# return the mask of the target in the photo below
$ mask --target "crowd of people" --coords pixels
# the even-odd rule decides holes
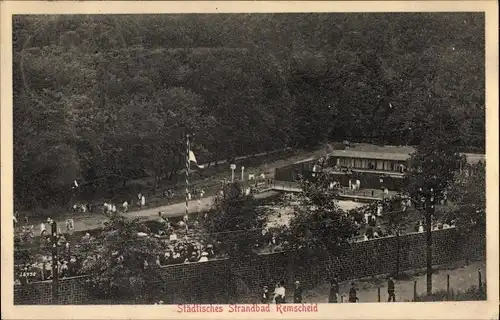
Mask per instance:
[[[40,234],[34,233],[34,226],[25,226],[16,238],[16,243],[20,245],[33,243],[39,240],[42,247],[49,248],[56,242],[58,247],[62,249],[63,254],[60,254],[57,263],[53,262],[51,253],[46,254],[22,255],[17,266],[16,283],[20,283],[29,278],[33,281],[51,280],[52,276],[52,269],[56,264],[61,277],[75,276],[81,274],[81,267],[91,260],[101,258],[94,255],[89,255],[80,248],[86,244],[103,245],[96,242],[96,237],[86,233],[81,237],[73,235],[73,225],[67,221],[64,233],[57,227],[57,237],[55,241],[51,229],[53,221],[49,217],[46,223],[40,223]],[[152,232],[139,232],[137,237],[154,237],[160,240],[164,248],[164,252],[150,257],[144,261],[144,267],[173,265],[185,263],[204,262],[224,255],[219,244],[202,237],[195,237],[203,220],[207,218],[206,212],[193,219],[186,216],[179,220],[173,219],[169,221],[161,210],[158,214],[162,227]],[[365,210],[363,214],[352,214],[351,218],[358,229],[358,235],[354,237],[352,241],[363,241],[392,235],[395,231],[382,226],[383,213],[390,209],[388,198],[374,203]],[[260,238],[255,245],[256,249],[262,251],[269,249],[273,251],[287,248],[287,241],[281,241],[278,230],[263,230]],[[118,211],[124,212],[128,210],[129,203],[125,200],[119,211],[115,204],[105,202],[102,208],[105,213],[112,214]],[[447,221],[443,222],[433,221],[433,230],[444,229],[454,227],[455,221]],[[403,212],[412,207],[411,199],[401,197],[401,207]],[[145,194],[138,193],[137,198],[137,206],[144,206],[146,202]],[[86,205],[77,204],[74,209],[83,212],[94,209]],[[415,227],[415,232],[424,232],[423,221],[419,221]],[[200,199],[205,195],[205,190],[193,190],[193,194]],[[172,196],[173,192],[169,191],[165,196]],[[334,182],[330,187],[336,187]],[[121,259],[119,254],[117,260]]]

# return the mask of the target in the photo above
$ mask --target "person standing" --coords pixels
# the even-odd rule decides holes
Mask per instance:
[[[394,281],[392,277],[389,277],[388,284],[388,302],[396,302],[395,293],[395,285]]]
[[[276,287],[274,293],[274,300],[275,304],[280,304],[285,303],[285,295],[286,293],[283,282],[278,282],[276,285]]]
[[[301,286],[299,280],[295,281],[294,296],[294,303],[302,303],[302,297],[303,291],[304,291],[302,286]]]
[[[334,275],[330,282],[331,286],[330,287],[329,299],[329,303],[338,303],[339,291],[339,287],[338,276],[336,275]]]
[[[264,286],[263,288],[263,292],[261,298],[261,302],[262,304],[266,304],[269,303],[270,295],[270,293],[268,289],[268,286]]]
[[[359,301],[359,298],[357,296],[357,291],[355,287],[355,282],[351,283],[351,287],[349,293],[349,303],[355,303]]]

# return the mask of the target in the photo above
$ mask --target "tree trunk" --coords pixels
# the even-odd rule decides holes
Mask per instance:
[[[292,286],[294,279],[295,275],[294,274],[294,257],[291,251],[286,253],[287,257],[287,273],[288,285],[291,286]]]
[[[399,276],[400,272],[400,249],[401,251],[400,236],[399,231],[396,232],[397,251],[396,264],[395,272],[395,276],[396,280]]]
[[[427,294],[432,294],[432,255],[432,223],[431,214],[427,212],[426,217],[426,245],[427,279]]]

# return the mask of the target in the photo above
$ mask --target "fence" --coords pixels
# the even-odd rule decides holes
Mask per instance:
[[[453,284],[450,280],[450,273],[446,272],[446,289],[439,288],[438,290],[434,289],[431,294],[423,293],[425,294],[419,294],[417,289],[420,282],[426,287],[426,280],[422,281],[416,280],[412,280],[413,290],[411,299],[408,297],[398,298],[405,302],[440,301],[457,301],[486,300],[486,287],[483,281],[483,275],[481,270],[477,270],[476,275],[472,281],[476,281],[477,285],[469,284],[467,289],[463,290],[455,290],[452,288]],[[379,285],[377,288],[377,302],[387,302],[382,298],[382,292],[388,288]],[[433,286],[436,286],[436,275],[433,275]],[[394,303],[396,300],[396,295],[398,295],[398,291],[395,291]],[[405,281],[409,284],[409,281]]]
[[[161,268],[162,282],[150,288],[151,293],[161,295],[166,303],[224,303],[227,297],[214,295],[214,292],[229,292],[236,286],[245,287],[252,292],[256,292],[264,285],[269,285],[280,279],[290,283],[296,279],[313,287],[327,280],[328,276],[325,271],[334,270],[339,274],[339,278],[344,280],[368,277],[379,274],[385,274],[394,270],[397,253],[397,248],[394,237],[390,237],[355,243],[346,251],[337,257],[335,261],[323,260],[311,264],[308,260],[295,259],[295,252],[282,252],[255,256],[243,261],[235,261],[228,259],[168,266]],[[485,259],[485,237],[479,234],[475,235],[471,234],[466,237],[459,237],[454,229],[433,231],[433,264],[439,265],[457,261],[463,261],[466,257],[470,259]],[[419,233],[400,237],[400,271],[422,268],[426,266],[425,253],[425,234]],[[28,288],[21,286],[14,286],[14,304],[52,304],[50,284],[42,283],[34,283]],[[61,281],[59,292],[59,304],[77,304],[90,299],[90,294],[82,278],[66,278]]]

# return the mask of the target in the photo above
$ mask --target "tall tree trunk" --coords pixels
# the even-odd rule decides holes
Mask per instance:
[[[294,272],[294,258],[293,253],[289,251],[289,252],[286,253],[287,257],[287,270],[286,268],[287,274],[288,284],[290,287],[293,283],[295,275]]]
[[[432,294],[432,271],[433,273],[432,266],[432,223],[431,219],[432,220],[430,212],[427,212],[426,217],[426,245],[427,279],[427,294]]]
[[[400,272],[400,252],[401,248],[400,239],[399,229],[396,233],[397,250],[396,265],[395,272],[395,276],[396,280],[399,276]]]

